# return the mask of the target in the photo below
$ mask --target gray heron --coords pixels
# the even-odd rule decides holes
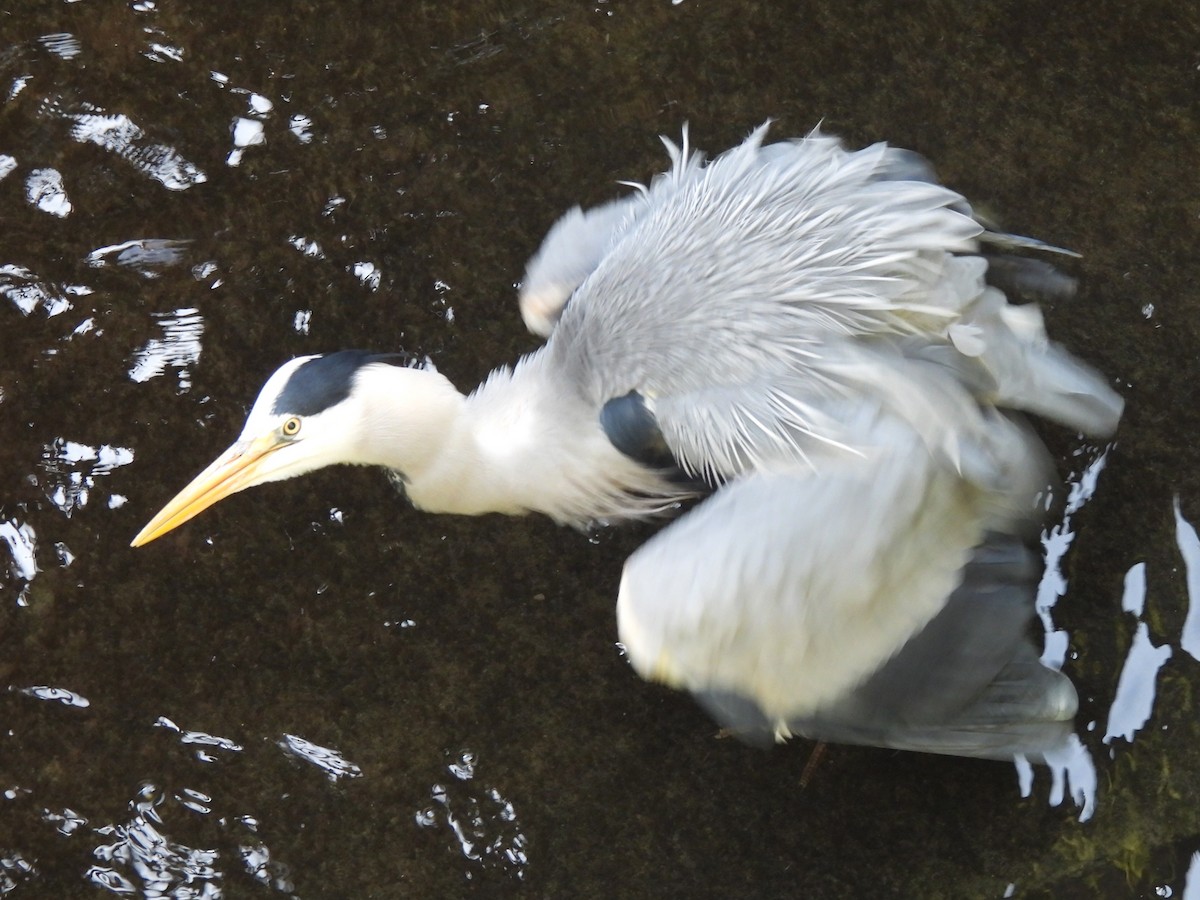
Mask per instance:
[[[823,133],[766,144],[767,123],[734,148],[711,160],[667,139],[669,169],[624,197],[588,211],[575,207],[555,224],[528,265],[519,296],[523,319],[546,343],[465,395],[440,373],[386,355],[351,350],[290,360],[267,379],[236,442],[166,505],[132,542],[145,545],[233,492],[338,463],[386,467],[397,472],[413,505],[426,511],[465,514],[538,512],[574,525],[682,512],[625,562],[617,599],[618,636],[638,674],[693,693],[719,722],[751,743],[802,735],[814,739],[967,756],[1036,758],[1070,733],[1078,698],[1068,677],[1041,664],[1028,633],[1040,565],[1025,544],[1052,476],[1047,452],[1023,418],[1028,412],[1097,438],[1114,433],[1124,404],[1101,375],[1047,338],[1038,305],[1012,300],[1068,293],[1074,282],[1043,262],[1006,251],[1056,248],[987,227],[960,194],[940,184],[923,157],[879,143],[853,152]]]

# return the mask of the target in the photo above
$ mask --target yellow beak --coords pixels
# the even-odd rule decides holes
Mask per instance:
[[[176,528],[224,498],[264,480],[264,460],[274,451],[284,445],[273,433],[245,442],[239,442],[227,450],[194,479],[159,511],[131,542],[131,547],[138,547],[148,543]]]

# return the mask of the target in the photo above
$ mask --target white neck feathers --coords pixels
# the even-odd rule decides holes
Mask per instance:
[[[599,426],[597,410],[546,375],[541,353],[522,359],[514,369],[498,369],[469,397],[462,396],[445,377],[435,372],[382,365],[369,367],[360,374],[356,393],[363,395],[358,462],[395,468],[405,476],[407,494],[415,505],[428,511],[463,514],[542,512],[562,522],[577,524],[596,519],[640,516],[662,509],[681,497],[677,488],[614,449]]]

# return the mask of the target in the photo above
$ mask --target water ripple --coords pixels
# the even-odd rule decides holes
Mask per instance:
[[[142,238],[97,248],[89,253],[86,258],[87,265],[98,268],[114,265],[130,269],[147,278],[156,278],[161,270],[185,262],[185,251],[192,241],[154,238]]]
[[[1184,562],[1186,575],[1186,586],[1189,606],[1180,638],[1180,647],[1195,659],[1200,660],[1200,540],[1194,527],[1182,516],[1180,500],[1177,495],[1172,503],[1176,525],[1176,542]]]
[[[90,701],[81,695],[68,689],[42,685],[25,688],[17,689],[18,693],[37,699],[60,703],[64,705],[79,708],[86,708],[90,706]]]
[[[1127,742],[1132,742],[1135,733],[1144,728],[1152,713],[1156,691],[1155,687],[1158,673],[1172,655],[1172,648],[1167,645],[1156,646],[1150,641],[1148,625],[1144,622],[1139,622],[1119,677],[1117,690],[1109,711],[1109,718],[1103,742],[1108,745],[1117,737],[1122,737]]]
[[[69,808],[64,808],[61,813],[54,813],[47,809],[43,809],[42,818],[46,822],[54,825],[58,833],[64,836],[70,836],[83,826],[87,824],[88,820],[77,812]]]
[[[44,35],[38,38],[39,43],[52,54],[63,60],[70,60],[78,56],[82,51],[82,46],[78,38],[69,33],[54,33]]]
[[[9,851],[0,857],[0,896],[6,895],[16,890],[19,885],[37,875],[37,870],[32,863],[25,859],[20,853]]]
[[[1100,474],[1106,466],[1111,444],[1099,452],[1078,474],[1072,472],[1067,481],[1068,495],[1062,521],[1043,533],[1041,541],[1043,547],[1044,571],[1037,591],[1036,608],[1045,632],[1045,643],[1041,661],[1048,666],[1059,671],[1065,662],[1069,641],[1067,633],[1054,625],[1052,611],[1058,601],[1066,592],[1068,585],[1062,570],[1062,562],[1075,537],[1072,518],[1094,495]]]
[[[204,329],[204,322],[198,310],[190,307],[154,315],[163,331],[162,338],[151,339],[143,347],[136,351],[128,375],[135,382],[141,383],[164,374],[170,368],[178,371],[179,394],[188,391],[192,385],[190,367],[198,363],[201,353],[201,339]]]
[[[80,103],[76,109],[66,109],[61,98],[44,101],[41,111],[43,115],[71,122],[70,135],[77,142],[94,144],[116,155],[147,176],[173,191],[182,191],[207,181],[207,174],[172,147],[147,140],[146,132],[124,113],[110,113],[101,107],[90,103]]]
[[[75,284],[57,284],[44,281],[31,270],[16,264],[0,265],[0,295],[9,299],[27,317],[40,307],[48,317],[54,317],[73,308],[72,298],[89,295],[94,292],[90,286]]]
[[[298,736],[285,733],[278,744],[286,753],[313,765],[324,771],[331,782],[335,782],[342,778],[357,778],[363,776],[360,767],[346,759],[336,750],[318,745]]]
[[[430,829],[442,827],[448,829],[464,859],[481,868],[498,870],[519,880],[523,880],[528,862],[528,840],[519,825],[514,804],[493,787],[466,788],[466,783],[475,781],[478,769],[478,757],[472,750],[463,750],[445,768],[455,781],[433,784],[430,791],[433,804],[417,812],[414,819],[418,827]],[[473,880],[473,871],[467,870],[467,880]]]
[[[41,466],[48,477],[48,500],[69,518],[75,510],[86,507],[98,478],[111,474],[115,469],[133,463],[134,457],[133,449],[108,445],[92,446],[60,437],[43,447]]]
[[[175,722],[165,716],[160,716],[155,723],[155,727],[162,727],[179,735],[180,744],[196,746],[195,756],[200,762],[210,763],[218,761],[220,757],[214,754],[213,750],[218,750],[233,753],[243,751],[243,746],[230,739],[200,731],[186,730],[181,729]]]
[[[57,169],[47,167],[32,170],[26,178],[26,198],[31,205],[51,215],[62,218],[70,214],[74,208],[67,195],[62,175]]]
[[[94,856],[106,865],[95,865],[88,870],[85,877],[95,885],[115,893],[140,893],[146,897],[220,898],[223,873],[216,867],[219,857],[218,851],[192,848],[171,839],[160,827],[163,821],[157,809],[164,799],[156,786],[147,783],[131,805],[135,815],[125,822],[95,828],[96,834],[112,838],[111,842],[95,847]],[[137,877],[139,885],[130,876]]]
[[[1043,549],[1044,571],[1037,590],[1036,609],[1044,630],[1044,647],[1041,662],[1051,668],[1061,670],[1066,661],[1070,643],[1070,635],[1055,624],[1052,613],[1060,598],[1066,594],[1068,584],[1063,569],[1063,561],[1076,537],[1072,519],[1094,495],[1111,448],[1111,444],[1098,451],[1081,446],[1075,454],[1079,457],[1092,452],[1092,457],[1080,471],[1071,473],[1067,480],[1068,495],[1061,522],[1043,532],[1041,541]],[[1079,821],[1087,821],[1095,813],[1097,782],[1095,764],[1086,746],[1073,734],[1060,746],[1045,754],[1045,760],[1051,776],[1050,804],[1057,807],[1068,794],[1080,810]],[[1015,760],[1021,795],[1031,795],[1034,775],[1031,765],[1021,756]]]
[[[1200,900],[1200,850],[1192,854],[1186,875],[1184,888],[1182,894],[1182,900]]]
[[[12,558],[11,569],[14,577],[27,581],[32,580],[39,570],[36,560],[36,552],[37,540],[36,533],[32,526],[26,522],[21,522],[15,518],[0,522],[0,539],[8,545]]]
[[[259,120],[242,117],[236,117],[231,125],[231,132],[233,147],[226,159],[226,165],[235,167],[240,165],[247,148],[265,143],[265,127]]]

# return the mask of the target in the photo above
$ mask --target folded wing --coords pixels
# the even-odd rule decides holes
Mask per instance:
[[[1016,538],[983,532],[980,494],[913,439],[895,438],[816,474],[806,469],[749,475],[730,484],[649,541],[626,563],[618,603],[619,634],[638,673],[693,693],[721,723],[751,742],[795,733],[818,739],[969,756],[1037,755],[1065,738],[1077,703],[1069,680],[1041,665],[1025,631],[1032,613],[1037,566]]]

